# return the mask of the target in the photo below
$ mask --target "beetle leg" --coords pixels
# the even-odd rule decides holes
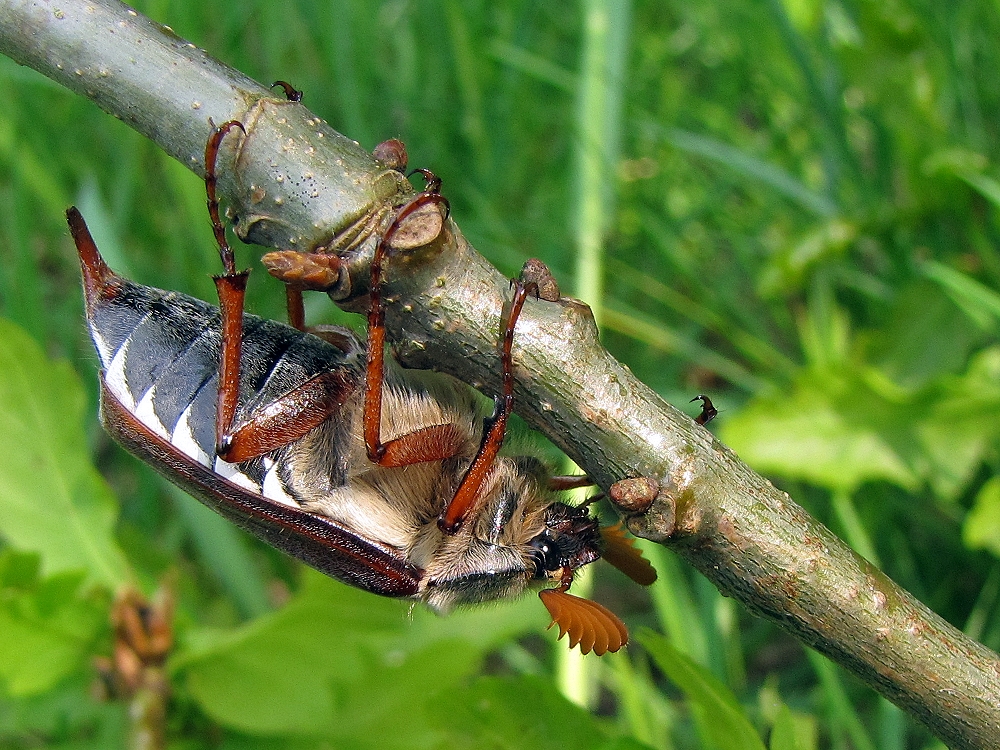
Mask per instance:
[[[225,228],[221,220],[217,195],[217,182],[216,165],[221,141],[231,129],[237,128],[246,133],[242,123],[234,120],[225,123],[213,131],[206,144],[205,157],[205,180],[208,208],[223,267],[224,273],[214,278],[220,302],[222,321],[222,342],[216,426],[216,444],[222,454],[222,448],[228,441],[235,417],[239,393],[242,340],[242,319],[248,271],[236,272],[234,254],[226,238]]]
[[[224,447],[229,441],[238,403],[242,349],[242,317],[248,272],[231,275],[228,274],[214,277],[219,298],[222,321],[222,352],[221,350],[216,427],[216,447],[221,456],[224,452]]]
[[[343,373],[329,372],[315,377],[272,403],[240,424],[235,424],[239,395],[243,332],[242,323],[246,283],[250,271],[236,272],[233,251],[226,238],[225,228],[221,220],[216,188],[217,184],[216,164],[222,139],[233,127],[245,131],[241,122],[233,120],[224,124],[213,132],[206,145],[205,159],[208,208],[225,273],[214,278],[219,296],[222,324],[222,343],[216,428],[216,447],[218,456],[228,462],[244,461],[295,441],[320,424],[344,401],[351,391]],[[297,328],[304,330],[304,315],[300,287],[292,285],[285,287],[290,321]],[[339,266],[335,265],[333,272],[338,273]]]
[[[218,449],[218,456],[229,463],[237,463],[262,455],[300,439],[323,422],[343,404],[353,391],[352,383],[348,374],[341,370],[332,370],[316,376],[262,408],[255,411],[228,431]]]
[[[430,170],[422,168],[418,168],[411,171],[408,176],[419,174],[425,179],[425,187],[423,193],[428,194],[437,194],[441,186],[441,178]]]
[[[408,216],[429,205],[443,205],[447,208],[447,199],[438,193],[425,191],[416,196],[401,208],[376,247],[371,264],[370,305],[368,316],[368,331],[365,400],[363,418],[364,433],[367,455],[372,462],[382,467],[404,466],[425,461],[438,460],[455,456],[463,442],[462,431],[454,424],[435,425],[403,435],[387,443],[381,441],[381,421],[384,369],[385,330],[384,323],[384,305],[381,294],[382,268],[394,236]]]
[[[293,285],[286,285],[286,307],[289,324],[298,330],[305,331],[305,319],[304,302],[301,288]]]
[[[438,527],[447,534],[455,534],[472,508],[502,446],[505,435],[507,422],[513,403],[514,374],[511,354],[515,327],[525,300],[529,294],[537,294],[537,288],[533,283],[525,284],[520,281],[513,281],[514,293],[502,334],[500,347],[502,371],[501,395],[496,398],[493,415],[487,420],[487,427],[480,448],[462,479],[453,498],[438,520]]]
[[[222,140],[232,128],[237,128],[245,134],[245,129],[242,123],[236,120],[230,120],[214,130],[206,143],[205,156],[205,180],[208,209],[220,255],[226,275],[236,275],[233,251],[226,238],[225,229],[220,217],[220,208],[217,196],[217,175],[216,168],[219,150]]]
[[[586,475],[559,475],[549,477],[547,481],[547,487],[552,491],[567,491],[592,486],[596,483]]]

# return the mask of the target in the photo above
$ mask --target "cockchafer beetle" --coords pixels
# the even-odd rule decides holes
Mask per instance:
[[[483,419],[471,389],[446,375],[402,369],[385,358],[381,269],[394,250],[393,240],[413,213],[446,203],[430,178],[428,188],[400,208],[378,243],[372,264],[367,342],[345,329],[326,329],[320,337],[280,323],[242,314],[242,296],[234,326],[224,287],[235,273],[229,262],[220,289],[223,310],[182,294],[141,286],[114,273],[104,262],[78,210],[66,212],[82,266],[88,326],[101,362],[102,419],[107,430],[125,448],[210,507],[268,543],[345,583],[385,596],[414,598],[443,614],[460,605],[512,597],[536,586],[553,620],[584,653],[616,651],[627,642],[627,630],[617,616],[599,604],[567,593],[575,571],[609,551],[608,559],[640,584],[652,584],[656,572],[616,527],[602,530],[586,509],[555,500],[555,491],[586,483],[548,475],[537,458],[499,454],[514,396],[511,350],[517,318],[532,287],[515,281],[501,334],[502,391],[489,418]],[[208,201],[222,258],[230,257],[214,194],[214,153],[229,124],[214,133],[206,151]]]

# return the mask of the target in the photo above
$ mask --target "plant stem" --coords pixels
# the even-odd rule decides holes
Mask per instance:
[[[621,105],[622,72],[625,66],[630,12],[629,3],[618,0],[583,0],[584,29],[581,69],[578,81],[575,133],[575,183],[573,212],[573,232],[576,250],[575,277],[575,297],[589,304],[597,322],[602,318],[604,240],[613,212],[614,167],[618,160],[622,116]],[[559,652],[557,666],[557,682],[564,695],[577,704],[590,707],[596,699],[597,678],[591,663],[576,650]],[[574,583],[575,594],[586,597],[592,588],[592,573],[586,568]],[[563,473],[577,472],[576,465],[569,461]]]

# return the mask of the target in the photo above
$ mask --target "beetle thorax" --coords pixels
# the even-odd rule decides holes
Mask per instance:
[[[459,605],[515,596],[524,590],[535,576],[536,569],[532,556],[531,541],[546,528],[546,512],[553,500],[540,479],[540,465],[535,459],[502,457],[496,461],[475,509],[457,533],[450,535],[439,530],[436,517],[421,528],[407,557],[425,572],[421,585],[422,596],[428,605],[439,611],[447,611]],[[454,478],[439,487],[438,505],[442,511],[453,493]]]

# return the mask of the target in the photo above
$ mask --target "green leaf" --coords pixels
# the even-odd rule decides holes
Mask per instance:
[[[0,319],[0,454],[5,458],[0,464],[0,534],[18,549],[40,552],[45,573],[69,570],[86,570],[90,580],[114,587],[127,579],[127,564],[112,535],[117,508],[109,489],[91,464],[82,423],[85,401],[79,379],[66,362],[55,362],[46,358],[37,344],[22,328]]]
[[[31,565],[30,557],[7,549],[0,558],[0,633],[0,676],[8,694],[17,697],[36,695],[49,690],[77,668],[90,653],[94,639],[106,626],[108,602],[80,596],[82,573],[61,573],[45,579],[27,575]]]
[[[974,549],[986,549],[996,556],[1000,558],[1000,477],[991,477],[981,488],[977,494],[972,508],[966,517],[963,526],[963,538],[967,547]]]
[[[926,413],[914,419],[915,446],[923,463],[919,468],[939,497],[949,500],[959,496],[1000,437],[1000,346],[982,351],[972,359],[966,372],[958,376],[941,378],[928,402]]]
[[[546,622],[537,602],[462,612],[443,619],[419,608],[411,613],[412,603],[381,598],[340,584],[306,569],[302,590],[286,607],[230,632],[199,630],[189,635],[170,664],[172,673],[182,675],[192,695],[209,715],[225,726],[250,734],[322,735],[357,744],[386,747],[387,738],[371,736],[369,727],[389,723],[407,725],[402,716],[412,717],[412,732],[430,731],[420,714],[427,702],[440,693],[459,692],[459,683],[477,670],[485,653],[525,629],[529,622]],[[406,748],[413,735],[395,738]]]
[[[192,694],[206,712],[222,725],[253,734],[318,734],[332,729],[334,714],[334,679],[356,678],[362,666],[355,654],[356,642],[339,630],[343,622],[353,623],[371,635],[391,628],[391,615],[384,600],[373,599],[366,609],[332,589],[337,585],[307,571],[303,590],[283,610],[260,617],[245,626],[226,632],[203,629],[191,634],[171,663],[172,671],[181,671]],[[397,617],[403,612],[397,607]]]
[[[0,553],[0,589],[24,589],[33,586],[39,580],[41,567],[40,556],[36,553],[23,553],[8,549]]]
[[[834,491],[851,494],[865,481],[887,481],[913,491],[925,480],[940,498],[950,501],[961,493],[1000,434],[1000,347],[984,350],[974,357],[963,375],[940,375],[918,390],[901,389],[877,370],[859,368],[853,371],[805,371],[787,392],[774,392],[754,398],[742,412],[729,417],[721,426],[721,438],[758,471],[803,480]]]
[[[647,746],[629,738],[612,738],[592,715],[570,702],[558,692],[550,682],[537,677],[523,676],[515,678],[484,677],[477,680],[450,700],[434,702],[433,710],[446,741],[443,746],[454,748],[544,748],[548,750],[585,750],[589,748],[639,748]]]
[[[926,385],[938,376],[959,373],[966,365],[969,357],[981,336],[967,314],[936,284],[920,278],[899,291],[890,317],[883,328],[873,332],[865,348],[871,352],[875,364],[894,382],[903,387],[916,388]],[[928,263],[924,268],[928,269],[934,264]]]
[[[722,426],[721,438],[756,470],[811,482],[816,485],[850,493],[865,481],[882,479],[910,488],[916,487],[917,479],[897,450],[903,444],[893,432],[902,416],[891,403],[858,378],[811,371],[803,374],[788,393],[773,393],[753,399],[742,412],[728,418]]]
[[[769,745],[769,750],[817,750],[817,723],[814,717],[794,712],[786,705],[782,704],[772,728]]]
[[[638,634],[638,639],[650,652],[655,662],[684,693],[690,702],[702,736],[708,746],[723,750],[765,750],[762,741],[733,693],[706,669],[697,664],[673,647],[667,639],[649,630],[644,630]]]
[[[87,698],[92,687],[93,673],[82,670],[69,679],[62,681],[54,688],[38,695],[17,698],[0,694],[0,747],[13,748],[44,747],[48,750],[116,750],[126,747],[127,705],[123,702],[99,702]]]
[[[773,673],[767,675],[758,695],[758,701],[762,716],[771,726],[768,750],[818,750],[818,722],[813,715],[792,710],[783,700],[779,691],[779,674]]]

